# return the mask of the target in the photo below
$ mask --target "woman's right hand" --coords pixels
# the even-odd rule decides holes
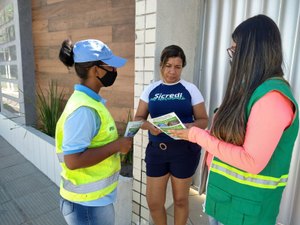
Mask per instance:
[[[157,128],[152,124],[148,121],[144,121],[144,122],[141,127],[141,129],[145,130],[149,130],[150,133],[155,136],[159,135],[159,134],[163,132]]]
[[[121,154],[125,154],[132,150],[133,142],[133,138],[131,137],[122,137],[117,140],[120,143],[118,143],[120,147],[119,148],[120,150],[119,151]]]
[[[157,128],[156,127],[152,125],[149,130],[152,135],[156,136],[160,134],[161,133],[163,132]]]

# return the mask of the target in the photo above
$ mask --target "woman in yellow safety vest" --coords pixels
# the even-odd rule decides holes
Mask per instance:
[[[185,130],[171,132],[172,134],[199,144],[209,153],[206,162],[209,167],[209,172],[204,210],[210,217],[211,225],[219,224],[230,225],[275,225],[278,213],[282,194],[287,182],[293,148],[299,129],[299,117],[298,106],[287,81],[283,78],[282,61],[282,50],[280,32],[274,21],[265,15],[257,15],[242,22],[235,30],[232,35],[233,43],[228,51],[232,64],[227,88],[224,99],[214,117],[210,132],[196,127]]]
[[[65,40],[62,44],[59,56],[60,60],[68,67],[74,66],[81,84],[76,84],[73,93],[69,99],[56,127],[56,150],[62,169],[61,175],[60,194],[61,195],[60,206],[61,211],[66,221],[70,225],[114,225],[114,210],[113,203],[116,199],[118,178],[120,169],[120,160],[119,153],[126,153],[131,149],[132,143],[132,138],[118,137],[118,133],[113,119],[105,105],[106,100],[98,94],[101,88],[111,86],[114,82],[117,76],[117,69],[125,64],[126,60],[120,57],[114,55],[107,45],[98,40],[90,39],[79,41],[73,45],[70,40]]]

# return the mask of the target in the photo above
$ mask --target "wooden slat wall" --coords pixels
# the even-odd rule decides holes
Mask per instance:
[[[107,105],[118,125],[121,130],[124,126],[123,123],[126,122],[129,109],[132,113],[133,106],[134,88],[134,53],[135,31],[135,0],[53,0],[32,0],[32,13],[33,23],[32,23],[35,60],[36,82],[44,89],[46,89],[50,80],[55,80],[59,82],[59,87],[67,93],[68,98],[72,92],[74,84],[79,83],[73,67],[70,71],[58,60],[58,54],[62,41],[67,38],[71,38],[73,42],[84,39],[92,38],[101,40],[107,44],[115,54],[124,57],[128,59],[127,65],[117,71],[119,75],[115,83],[112,87],[102,89],[100,94],[109,101]]]

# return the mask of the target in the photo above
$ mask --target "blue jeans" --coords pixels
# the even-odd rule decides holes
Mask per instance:
[[[115,215],[113,203],[106,206],[102,206],[94,207],[85,206],[71,202],[62,198],[60,200],[60,210],[62,213],[68,225],[114,225],[115,221]]]
[[[209,222],[210,225],[223,225],[223,224],[219,222],[214,218],[210,216],[208,216]]]

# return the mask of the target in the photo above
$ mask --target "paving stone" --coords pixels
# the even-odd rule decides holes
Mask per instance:
[[[18,225],[23,223],[26,221],[26,217],[20,213],[20,212],[17,206],[11,201],[8,202],[0,205],[0,221],[1,225]]]
[[[10,197],[0,185],[0,204],[2,204],[9,201],[11,198]]]
[[[67,225],[59,209],[59,188],[46,176],[5,140],[0,135],[0,225]]]
[[[21,208],[23,213],[28,217],[33,219],[45,214],[59,207],[59,197],[58,192],[54,192],[53,189],[55,188],[54,185],[47,188],[43,189],[39,191],[19,198],[15,200],[17,205]]]
[[[8,194],[13,198],[18,198],[38,191],[47,187],[52,186],[55,184],[44,175],[45,174],[39,173],[33,173],[35,174],[31,174],[24,177],[18,178],[3,185]]]
[[[36,167],[34,166],[29,162],[25,162],[14,166],[8,167],[0,170],[0,184],[4,184],[8,182],[12,181],[18,178],[24,177],[30,174],[34,173],[38,171]]]
[[[67,224],[64,219],[64,218],[59,210],[60,209],[56,209],[52,211],[39,217],[38,218],[33,220],[29,222],[24,224],[25,225],[60,225],[67,225]]]
[[[4,157],[5,156],[14,154],[18,153],[18,151],[6,142],[1,141],[0,144],[1,142],[0,147],[0,157]]]
[[[15,153],[17,154],[11,154],[1,157],[0,158],[0,170],[4,168],[10,167],[11,166],[18,165],[18,164],[26,162],[26,159],[19,153]],[[1,152],[1,148],[0,150]]]

